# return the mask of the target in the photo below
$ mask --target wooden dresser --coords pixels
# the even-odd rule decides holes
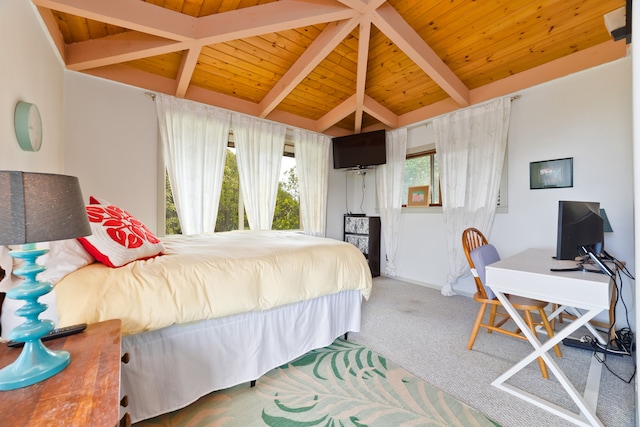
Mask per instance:
[[[119,424],[121,345],[121,320],[110,320],[103,322],[90,324],[84,332],[74,335],[45,342],[46,346],[53,350],[67,350],[71,356],[71,362],[62,372],[34,385],[9,391],[0,391],[0,425],[13,427],[28,426],[115,426]],[[21,348],[9,348],[4,342],[0,346],[0,368],[10,364],[18,357]]]

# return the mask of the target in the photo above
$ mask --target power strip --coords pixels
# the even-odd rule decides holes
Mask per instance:
[[[563,344],[569,347],[579,348],[581,349],[614,355],[618,356],[622,356],[625,354],[610,351],[606,351],[598,346],[594,346],[591,342],[584,342],[578,339],[569,337],[562,340]]]

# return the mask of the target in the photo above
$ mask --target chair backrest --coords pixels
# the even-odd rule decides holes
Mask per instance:
[[[495,295],[490,287],[484,286],[486,282],[486,266],[494,263],[500,260],[500,257],[495,247],[490,244],[483,245],[471,251],[470,256],[475,266],[475,273],[474,278],[477,278],[481,283],[488,299],[494,299]]]
[[[474,278],[478,294],[484,299],[493,299],[488,297],[487,291],[485,289],[483,282],[478,275],[476,267],[471,255],[472,251],[484,245],[488,245],[488,241],[481,231],[475,228],[466,228],[462,234],[462,244],[464,252]]]

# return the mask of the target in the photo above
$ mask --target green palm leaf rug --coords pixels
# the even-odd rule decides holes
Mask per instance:
[[[497,427],[496,423],[474,409],[416,377],[383,357],[356,343],[338,339],[330,346],[312,351],[290,363],[270,371],[259,379],[255,387],[244,384],[229,389],[211,393],[184,409],[135,424],[136,427],[166,426],[184,427],[217,426],[241,427],[254,426],[289,427],[329,427],[450,426],[484,426]]]

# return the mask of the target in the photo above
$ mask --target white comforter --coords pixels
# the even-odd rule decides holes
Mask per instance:
[[[310,237],[296,232],[270,231],[236,231],[193,236],[170,236],[163,239],[167,254],[149,260],[133,262],[123,267],[114,269],[97,263],[84,267],[67,276],[55,285],[59,326],[86,322],[90,323],[115,318],[123,319],[123,336],[168,326],[251,311],[264,310],[349,289],[360,290],[365,298],[369,297],[372,284],[371,274],[364,256],[351,244],[327,238]]]

